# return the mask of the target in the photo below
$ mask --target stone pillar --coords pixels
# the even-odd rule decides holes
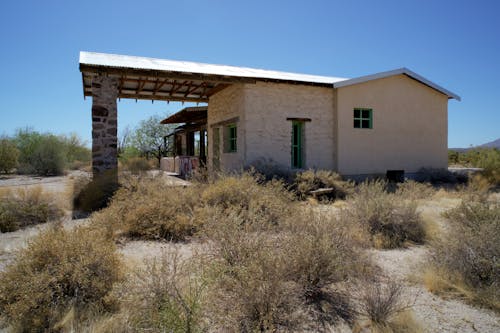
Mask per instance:
[[[92,166],[94,179],[100,176],[113,177],[117,177],[117,108],[118,86],[118,79],[116,78],[99,75],[92,78]]]

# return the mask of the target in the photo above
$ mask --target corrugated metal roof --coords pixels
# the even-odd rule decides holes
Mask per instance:
[[[416,80],[448,96],[449,99],[453,98],[459,101],[461,100],[460,96],[428,80],[414,72],[406,68],[400,68],[394,70],[383,72],[351,79],[346,80],[339,82],[334,83],[334,87],[337,88],[361,83],[366,82],[373,80],[384,78],[396,75],[400,75],[403,74]]]
[[[111,67],[140,69],[164,71],[194,73],[199,74],[216,75],[262,79],[267,79],[304,82],[327,84],[331,84],[342,81],[346,78],[319,76],[267,70],[233,66],[219,65],[182,61],[122,55],[87,52],[80,52],[80,53],[80,64]]]

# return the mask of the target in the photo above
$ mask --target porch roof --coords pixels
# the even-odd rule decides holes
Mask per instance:
[[[183,109],[161,121],[161,124],[167,124],[188,123],[202,123],[200,122],[206,123],[207,119],[207,114],[208,106],[199,106],[197,107],[187,107]]]

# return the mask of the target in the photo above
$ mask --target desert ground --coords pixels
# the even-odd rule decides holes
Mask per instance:
[[[427,245],[413,245],[406,249],[380,250],[373,249],[369,250],[377,265],[381,268],[385,275],[403,283],[405,287],[405,294],[408,299],[414,299],[413,311],[416,319],[423,327],[424,332],[500,332],[500,316],[489,310],[469,305],[457,299],[445,299],[428,292],[418,278],[424,260],[428,252]],[[160,255],[164,249],[178,248],[182,256],[189,257],[193,251],[202,249],[203,245],[196,242],[182,243],[173,243],[162,241],[125,240],[119,243],[119,248],[127,265],[134,266],[141,265],[145,260]],[[44,178],[42,177],[12,176],[0,178],[0,188],[27,188],[35,186],[42,186],[44,190],[64,197],[77,174],[71,173],[65,176]],[[6,264],[15,258],[16,252],[27,245],[31,238],[47,227],[51,223],[47,223],[12,232],[0,233],[0,270],[4,269]],[[441,216],[443,212],[456,206],[460,203],[460,199],[447,195],[444,191],[433,197],[419,201],[418,208],[424,219],[432,221],[436,224],[437,228],[444,229],[448,227],[446,219]],[[86,223],[89,219],[82,219],[72,220],[69,210],[63,222],[64,228],[72,228]],[[188,183],[166,174],[162,176],[167,186],[178,185],[187,185]],[[317,205],[318,209],[336,214],[338,210],[338,205]]]

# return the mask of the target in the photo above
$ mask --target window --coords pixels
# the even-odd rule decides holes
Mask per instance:
[[[373,128],[373,114],[372,109],[362,108],[355,108],[354,111],[354,128],[365,128],[369,129]]]
[[[291,164],[292,168],[303,168],[303,154],[302,150],[303,140],[303,122],[299,121],[292,121],[292,140],[291,144],[292,149]]]
[[[236,152],[237,150],[237,126],[234,124],[227,126],[228,134],[228,146],[227,152]]]

